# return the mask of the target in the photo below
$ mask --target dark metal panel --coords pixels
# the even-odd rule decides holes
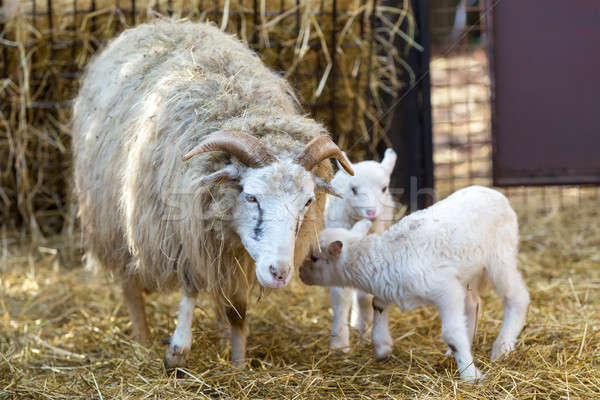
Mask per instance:
[[[494,184],[500,186],[527,185],[600,183],[600,54],[600,0],[546,0],[490,1],[492,8],[491,61],[493,81],[492,127],[493,145],[493,172]]]
[[[391,178],[391,187],[397,190],[401,202],[408,205],[410,211],[427,207],[434,202],[433,152],[431,116],[429,64],[430,60],[429,28],[429,0],[412,0],[411,3],[417,28],[415,35],[415,41],[423,46],[423,52],[411,47],[407,52],[403,46],[407,44],[400,41],[398,52],[412,69],[416,77],[416,81],[409,84],[405,90],[391,106],[393,114],[390,127],[387,135],[398,155],[398,160]],[[380,143],[379,151],[382,155],[386,144]]]

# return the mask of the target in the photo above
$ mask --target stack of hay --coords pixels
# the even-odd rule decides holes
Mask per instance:
[[[327,125],[342,148],[352,152],[354,159],[370,156],[380,140],[384,139],[389,104],[409,79],[412,72],[404,62],[398,49],[421,48],[412,40],[415,27],[409,1],[398,2],[397,7],[378,5],[376,0],[123,0],[4,0],[0,20],[0,75],[2,79],[0,87],[0,220],[6,227],[24,226],[34,233],[50,234],[74,226],[69,197],[70,167],[70,142],[69,121],[71,100],[75,97],[81,70],[94,52],[125,28],[156,18],[172,17],[214,22],[224,30],[235,33],[260,53],[266,63],[286,76],[298,91],[307,112]]]

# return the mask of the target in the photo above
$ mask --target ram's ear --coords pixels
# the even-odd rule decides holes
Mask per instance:
[[[323,192],[337,197],[341,199],[344,199],[343,195],[330,184],[318,177],[314,177],[315,187],[315,191],[318,192]]]
[[[240,174],[237,168],[232,165],[229,165],[224,168],[213,173],[202,177],[198,179],[195,183],[202,185],[211,185],[225,183],[239,180]]]
[[[371,221],[367,219],[362,219],[364,220],[359,221],[352,226],[352,231],[359,234],[363,237],[367,235],[370,229],[371,229],[372,223]]]
[[[343,246],[342,242],[338,240],[331,243],[327,248],[328,254],[332,259],[336,260],[340,257],[342,250]]]
[[[389,176],[393,171],[395,164],[396,164],[397,156],[396,152],[391,148],[389,148],[385,150],[383,161],[382,159],[381,164],[384,169]]]

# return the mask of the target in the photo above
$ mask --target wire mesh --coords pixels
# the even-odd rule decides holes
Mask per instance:
[[[463,29],[455,29],[459,0],[436,0],[431,2],[430,16],[432,36],[432,58],[430,67],[432,87],[432,123],[433,127],[435,184],[438,198],[443,197],[462,187],[475,184],[492,186],[491,96],[488,59],[487,16],[494,2],[486,0],[465,0],[465,25]],[[514,207],[524,216],[537,215],[580,206],[583,202],[600,201],[600,189],[596,186],[544,186],[540,187],[514,187],[501,189],[510,199]]]

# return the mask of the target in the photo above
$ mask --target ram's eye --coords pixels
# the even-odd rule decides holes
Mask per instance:
[[[317,257],[313,255],[312,256],[311,254],[310,259],[313,263],[318,261],[318,257]]]
[[[248,202],[252,203],[256,203],[257,202],[257,198],[256,197],[252,195],[246,194],[245,196],[245,200]]]
[[[354,195],[357,195],[358,193],[357,187],[353,186],[352,187],[351,189]]]
[[[308,199],[305,205],[305,207],[308,207],[312,204],[313,200],[311,197],[310,199]]]
[[[382,189],[382,193],[385,193],[387,191],[388,187],[389,186],[384,186]]]

